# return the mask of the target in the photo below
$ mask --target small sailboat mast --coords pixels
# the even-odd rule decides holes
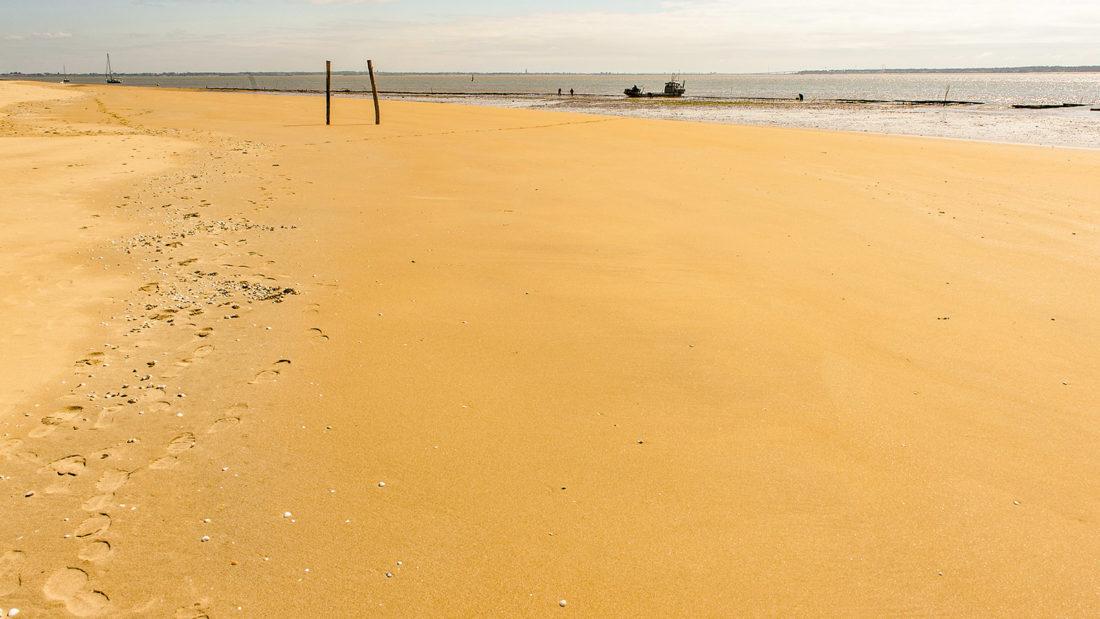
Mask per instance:
[[[106,71],[105,73],[106,83],[111,84],[120,84],[122,81],[116,78],[115,77],[111,66],[110,55],[108,51],[107,56]]]

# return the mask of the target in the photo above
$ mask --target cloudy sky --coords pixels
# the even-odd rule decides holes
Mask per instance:
[[[104,52],[110,51],[118,72],[315,70],[319,60],[332,58],[338,68],[358,69],[367,56],[389,71],[766,72],[814,68],[949,67],[1100,64],[1100,0],[552,0],[0,0],[0,71],[57,71],[65,64],[71,72],[101,71]]]

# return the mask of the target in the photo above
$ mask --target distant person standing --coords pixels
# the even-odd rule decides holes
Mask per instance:
[[[797,99],[800,102],[804,101],[804,95],[801,93],[799,93]]]
[[[573,88],[571,88],[569,92],[570,92],[570,96],[573,97],[575,93]]]
[[[557,93],[559,97],[562,96],[563,93],[562,88],[558,88],[558,89]]]

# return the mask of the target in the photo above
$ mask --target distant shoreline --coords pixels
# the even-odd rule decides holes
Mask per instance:
[[[798,71],[796,75],[834,75],[857,74],[990,74],[1007,73],[1011,74],[1028,73],[1100,73],[1100,66],[1037,66],[990,68],[944,68],[940,69],[928,68],[886,69],[849,69],[827,70],[808,70]]]

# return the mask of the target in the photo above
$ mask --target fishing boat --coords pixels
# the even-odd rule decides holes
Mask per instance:
[[[120,84],[123,82],[114,76],[111,65],[110,56],[107,52],[107,59],[105,76],[107,84]]]
[[[665,85],[664,91],[661,93],[645,92],[636,85],[631,88],[624,90],[624,94],[631,98],[653,98],[657,97],[666,98],[682,97],[686,91],[686,82],[682,83],[677,81],[676,76],[669,80]]]

